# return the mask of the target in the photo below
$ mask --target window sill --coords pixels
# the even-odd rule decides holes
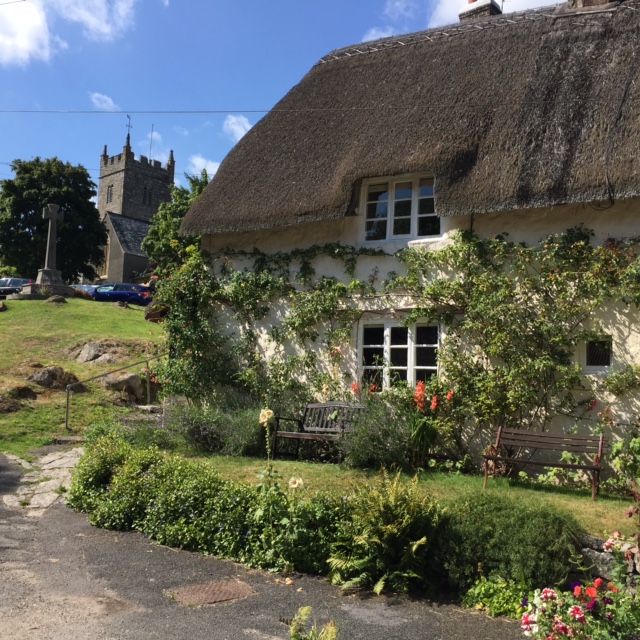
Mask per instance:
[[[434,244],[441,243],[447,240],[446,236],[441,235],[439,236],[435,236],[422,238],[418,238],[410,240],[407,242],[408,247],[417,247],[430,245]]]

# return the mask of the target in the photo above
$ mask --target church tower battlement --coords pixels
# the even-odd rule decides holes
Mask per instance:
[[[98,197],[98,209],[103,220],[108,212],[122,215],[141,220],[150,221],[161,203],[171,201],[171,188],[174,182],[175,166],[173,151],[171,151],[166,167],[162,167],[161,162],[141,155],[137,160],[130,146],[130,134],[127,134],[126,142],[122,153],[112,156],[108,156],[106,144],[101,158]]]

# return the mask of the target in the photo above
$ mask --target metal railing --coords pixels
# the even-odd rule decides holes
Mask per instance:
[[[151,383],[149,362],[168,356],[168,352],[163,353],[123,367],[80,381],[66,385],[66,399],[65,428],[68,432],[71,430],[69,426],[70,400],[72,388],[83,384],[89,382],[138,366],[142,364],[146,364],[145,370],[146,376],[147,404],[151,404]]]

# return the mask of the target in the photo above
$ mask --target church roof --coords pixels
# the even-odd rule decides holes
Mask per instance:
[[[107,214],[108,220],[115,233],[124,253],[139,256],[146,257],[146,253],[141,248],[142,243],[148,233],[150,225],[148,221],[109,212]]]
[[[445,216],[551,206],[564,203],[626,198],[640,196],[640,165],[637,159],[640,133],[640,0],[622,0],[599,12],[558,12],[553,7],[494,17],[340,49],[323,58],[229,153],[209,186],[191,208],[182,225],[182,232],[193,234],[264,229],[317,220],[338,219],[353,212],[361,179],[425,171],[435,176],[436,212]]]

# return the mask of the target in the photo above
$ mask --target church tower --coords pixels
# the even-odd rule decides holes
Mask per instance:
[[[170,189],[174,182],[175,163],[172,150],[165,168],[156,160],[149,160],[145,155],[136,160],[130,145],[130,134],[127,134],[126,143],[121,154],[109,157],[106,144],[101,158],[98,199],[98,208],[102,218],[108,212],[148,221],[153,217],[162,202],[168,202],[171,197]]]
[[[171,201],[171,188],[174,184],[175,162],[172,150],[165,168],[159,161],[142,156],[136,159],[130,144],[129,132],[122,153],[109,157],[106,144],[100,159],[100,173],[98,191],[98,210],[108,229],[109,239],[105,251],[105,259],[100,271],[100,281],[105,282],[129,282],[144,279],[148,265],[148,258],[140,246],[147,235],[151,220],[161,203]]]

